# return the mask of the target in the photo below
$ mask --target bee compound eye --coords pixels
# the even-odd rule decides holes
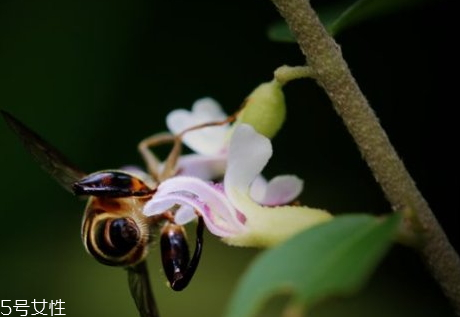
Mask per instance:
[[[113,247],[121,252],[128,252],[137,244],[140,239],[140,235],[139,228],[135,222],[130,218],[120,218],[111,220],[109,230],[109,236],[110,242],[113,246]]]
[[[116,258],[125,256],[130,252],[140,243],[141,237],[140,229],[133,219],[129,218],[110,218],[102,221],[97,225],[96,240],[97,247],[104,256],[104,258]]]

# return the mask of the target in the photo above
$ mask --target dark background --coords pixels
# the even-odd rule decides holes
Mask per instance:
[[[265,36],[267,26],[280,18],[270,1],[142,1],[0,0],[0,107],[12,113],[47,139],[86,171],[115,168],[125,164],[142,164],[135,145],[142,138],[165,129],[164,116],[174,108],[189,108],[194,100],[207,95],[216,98],[230,114],[250,91],[260,83],[271,79],[272,71],[281,64],[300,65],[305,62],[296,45],[272,43]],[[457,96],[457,55],[455,51],[453,2],[436,1],[414,9],[361,24],[340,34],[337,39],[355,77],[377,113],[392,142],[452,241],[459,241],[458,155],[453,150],[458,147],[458,124],[454,112]],[[100,265],[86,254],[80,240],[80,225],[84,203],[68,194],[39,169],[4,123],[0,123],[1,209],[1,229],[0,300],[28,299],[63,300],[67,316],[137,316],[129,295],[124,270]],[[267,170],[269,176],[281,173],[296,173],[305,180],[304,203],[336,213],[357,212],[385,213],[391,210],[353,142],[322,91],[312,80],[300,80],[285,86],[288,114],[286,125],[273,141],[275,152]],[[337,300],[314,311],[314,316],[454,316],[448,304],[416,253],[396,245],[382,263],[368,285],[357,297]],[[149,260],[152,280],[162,316],[220,316],[239,277],[258,250],[228,247],[207,234],[202,262],[191,285],[179,294],[167,289],[159,263],[159,249],[154,245]]]

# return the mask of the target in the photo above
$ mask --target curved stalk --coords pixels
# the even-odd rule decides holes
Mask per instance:
[[[283,85],[290,81],[295,79],[306,78],[314,78],[314,71],[311,67],[307,66],[290,66],[284,65],[277,68],[274,72],[274,76],[277,81],[282,85]]]

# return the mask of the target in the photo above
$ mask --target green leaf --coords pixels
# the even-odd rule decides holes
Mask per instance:
[[[253,263],[240,282],[238,288],[231,301],[227,311],[226,317],[246,317],[253,316],[270,296],[279,293],[292,295],[293,303],[310,307],[319,301],[328,297],[352,293],[360,288],[374,269],[389,247],[395,235],[400,217],[396,214],[386,218],[379,218],[368,215],[350,215],[338,216],[330,221],[307,230],[295,236],[283,244],[264,253]]]
[[[344,1],[317,9],[317,14],[330,35],[334,36],[352,26],[367,20],[402,10],[429,1],[427,0],[358,0],[352,2]],[[269,39],[276,42],[282,42],[295,43],[296,39],[285,22],[286,21],[279,21],[269,25],[267,33]]]

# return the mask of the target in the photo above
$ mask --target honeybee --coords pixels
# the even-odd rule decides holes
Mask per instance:
[[[143,205],[155,194],[155,184],[175,174],[175,164],[180,153],[181,143],[180,137],[162,133],[139,142],[139,150],[147,164],[149,174],[134,170],[104,170],[87,175],[77,168],[51,145],[9,113],[1,111],[5,120],[37,162],[65,189],[77,196],[89,196],[83,218],[81,232],[83,244],[88,252],[97,260],[106,265],[123,267],[127,269],[130,290],[141,317],[157,317],[158,313],[149,280],[147,267],[145,263],[152,237],[152,231],[157,227],[161,227],[160,246],[164,271],[172,289],[178,291],[184,289],[190,281],[199,262],[203,245],[203,220],[198,216],[195,249],[191,260],[184,227],[174,223],[172,210],[159,216],[147,217],[142,214]],[[174,144],[161,172],[158,161],[148,148],[169,142]]]

